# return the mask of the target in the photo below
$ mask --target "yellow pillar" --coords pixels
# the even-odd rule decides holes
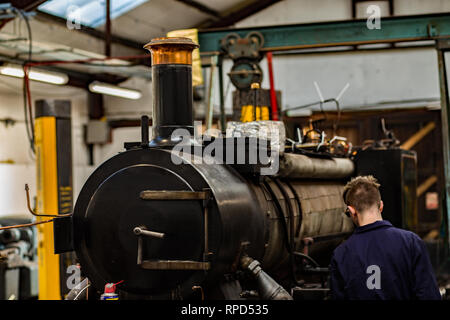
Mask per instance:
[[[57,214],[58,210],[58,189],[57,166],[56,124],[56,118],[51,116],[45,116],[35,119],[35,145],[37,164],[37,212],[41,214]],[[39,300],[61,300],[60,279],[60,269],[59,256],[54,253],[53,223],[38,225],[38,247],[37,251],[38,255],[39,287]]]

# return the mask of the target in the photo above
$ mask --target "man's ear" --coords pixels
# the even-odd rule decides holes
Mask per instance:
[[[356,211],[354,207],[350,206],[348,206],[350,212],[352,216],[355,215],[356,215]]]
[[[381,199],[380,204],[380,213],[383,211],[384,205],[383,201]]]

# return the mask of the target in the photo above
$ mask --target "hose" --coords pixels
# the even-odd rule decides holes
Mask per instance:
[[[311,263],[316,267],[320,267],[320,266],[313,258],[308,255],[295,251],[292,254],[296,256],[298,256],[307,260]]]

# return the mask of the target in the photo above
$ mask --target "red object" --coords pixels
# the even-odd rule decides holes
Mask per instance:
[[[122,280],[116,283],[108,283],[106,284],[104,289],[104,293],[115,293],[116,287],[116,286],[124,281],[125,280]]]
[[[104,293],[115,293],[115,285],[113,283],[109,283],[107,284],[106,284],[104,289]]]
[[[275,121],[279,120],[278,117],[278,109],[276,95],[274,85],[273,71],[272,58],[272,52],[267,52],[266,57],[267,57],[269,74],[270,88],[271,109],[272,113],[272,120],[276,120]]]

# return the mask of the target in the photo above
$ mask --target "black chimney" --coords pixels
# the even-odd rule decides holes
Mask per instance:
[[[149,146],[172,146],[179,142],[179,139],[172,137],[172,133],[177,129],[187,129],[191,136],[194,134],[193,117],[192,76],[192,51],[199,46],[188,38],[156,38],[143,47],[151,51],[152,57],[152,76],[153,112],[152,116],[153,132],[153,138]]]

